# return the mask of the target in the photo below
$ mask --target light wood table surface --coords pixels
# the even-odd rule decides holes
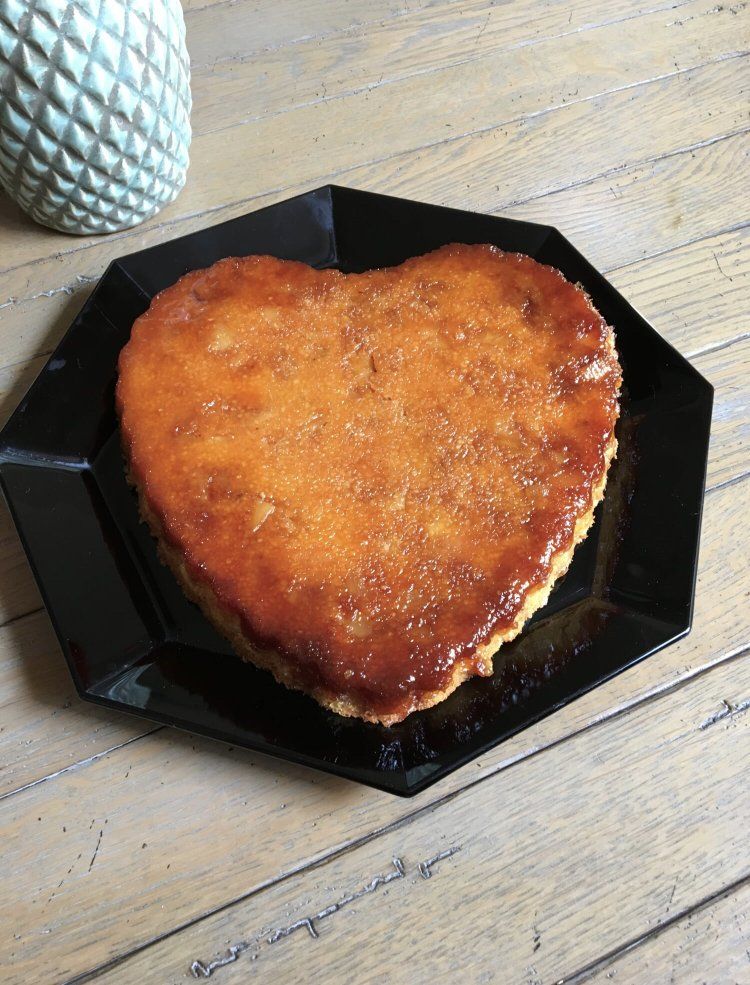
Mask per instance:
[[[4,421],[111,259],[329,182],[556,225],[716,387],[694,630],[689,636],[512,739],[411,801],[83,704],[78,700],[6,510],[0,513],[0,798],[0,961],[4,982],[182,983],[223,956],[212,977],[221,984],[255,982],[716,983],[750,983],[750,264],[749,192],[750,6],[734,0],[534,0],[494,3],[489,0],[187,0],[186,17],[193,64],[194,134],[188,183],[177,201],[154,220],[123,234],[79,239],[43,230],[0,197],[0,387]],[[278,934],[349,895],[357,898],[306,928]],[[424,877],[418,863],[455,848]]]

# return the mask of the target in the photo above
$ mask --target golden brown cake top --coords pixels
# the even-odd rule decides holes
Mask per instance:
[[[479,661],[475,648],[514,623],[530,589],[545,582],[553,554],[571,546],[575,522],[591,506],[591,491],[606,467],[604,456],[617,417],[620,374],[611,331],[582,292],[551,267],[489,246],[451,245],[393,268],[348,275],[267,257],[232,258],[188,275],[155,298],[121,354],[117,399],[131,472],[170,544],[183,554],[193,577],[204,579],[254,640],[277,647],[307,683],[391,714],[418,695],[445,686],[457,661]]]

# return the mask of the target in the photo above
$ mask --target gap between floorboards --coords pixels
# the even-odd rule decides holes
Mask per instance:
[[[158,725],[105,750],[53,772],[0,795],[1,802],[32,787],[48,781],[60,775],[86,766],[124,746],[145,738],[165,728],[165,726]],[[724,662],[742,655],[745,651],[744,647],[739,650],[728,653],[725,657],[705,668],[683,678],[643,695],[633,703],[620,706],[609,710],[602,718],[596,719],[583,728],[589,728],[622,714],[646,701],[656,698],[669,691],[671,687],[680,685]],[[750,478],[750,471],[710,487],[705,491],[704,498],[719,490]],[[4,626],[43,612],[44,608],[39,608],[30,613],[15,617]],[[519,759],[507,764],[505,768],[552,746],[545,746],[540,750],[535,750]],[[570,737],[581,731],[569,733]]]
[[[81,985],[124,963],[132,957],[173,936],[298,875],[311,872],[350,852],[370,843],[378,838],[408,825],[426,812],[433,811],[479,785],[495,778],[510,769],[607,723],[677,691],[698,679],[731,662],[745,658],[750,654],[750,645],[745,645],[714,663],[644,696],[630,704],[622,706],[549,743],[498,767],[493,771],[441,796],[388,824],[384,825],[308,862],[299,864],[243,894],[221,904],[146,942],[100,965],[66,981],[63,985]]]
[[[463,139],[477,136],[550,113],[559,112],[568,106],[581,104],[665,79],[675,78],[688,72],[694,72],[715,63],[749,56],[748,52],[734,53],[704,62],[686,69],[602,91],[578,100],[574,100],[491,124],[393,153],[348,165],[337,171],[332,171],[319,179],[325,186],[353,171],[412,155]],[[159,223],[148,230],[154,232],[167,230],[203,216],[208,217],[218,212],[254,202],[259,199],[290,193],[295,195],[302,194],[298,189],[304,187],[297,183],[265,190],[235,201],[221,203],[208,208],[186,213],[169,222]],[[35,265],[49,261],[54,256],[66,256],[96,248],[99,242],[95,241],[40,257],[32,261],[0,269],[1,276],[23,268],[33,269]],[[144,231],[138,227],[112,235],[110,241],[124,241]],[[624,170],[658,162],[668,155],[661,155],[625,166]],[[553,189],[524,201],[531,201],[540,199],[565,189]],[[691,152],[695,147],[689,146],[667,153],[672,156]],[[601,175],[597,174],[581,182],[582,186],[599,179]],[[514,203],[506,202],[500,207],[511,207]],[[726,136],[737,136],[733,133]],[[610,173],[605,169],[604,174]]]
[[[750,872],[748,874],[728,884],[716,892],[705,897],[697,903],[659,923],[649,931],[618,946],[588,964],[574,973],[556,981],[555,985],[581,985],[593,974],[615,963],[617,959],[629,952],[636,949],[687,918],[724,898],[736,892],[750,882]]]
[[[368,92],[393,84],[470,64],[479,60],[520,49],[554,41],[575,34],[587,33],[593,30],[622,23],[663,10],[676,9],[671,7],[660,7],[649,11],[581,27],[575,30],[528,40],[503,47],[499,47],[490,52],[480,52],[474,57],[469,57],[412,72],[380,79],[376,82],[368,83],[327,96],[293,104],[270,113],[245,117],[227,125],[214,128],[196,129],[196,135],[213,134],[261,120],[269,120],[295,110],[330,102]],[[748,52],[730,52],[697,66],[627,84],[622,90],[673,76],[730,58],[742,56]],[[210,67],[231,62],[241,63],[251,59],[252,54],[241,58],[229,58],[212,63]],[[527,115],[534,116],[560,106],[552,106]],[[579,100],[571,100],[563,105],[585,102],[589,97]],[[209,64],[194,65],[194,69],[207,69]],[[682,6],[694,0],[684,0],[676,6]],[[467,136],[479,130],[458,136]]]

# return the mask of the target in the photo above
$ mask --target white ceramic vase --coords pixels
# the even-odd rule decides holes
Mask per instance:
[[[182,9],[177,0],[0,0],[0,180],[6,191],[33,219],[54,229],[77,234],[105,233],[137,225],[174,199],[184,184],[191,136],[189,66]]]

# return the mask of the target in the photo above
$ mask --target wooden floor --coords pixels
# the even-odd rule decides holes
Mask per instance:
[[[112,258],[242,213],[327,181],[557,225],[717,387],[695,620],[690,636],[506,743],[411,801],[84,705],[78,700],[6,511],[0,514],[0,840],[0,961],[4,982],[177,983],[212,972],[218,982],[569,983],[750,983],[750,382],[750,58],[750,7],[734,0],[533,0],[497,3],[486,0],[188,0],[186,14],[193,63],[194,135],[188,184],[174,205],[136,230],[97,239],[67,237],[36,226],[0,197],[0,397],[4,421]],[[323,913],[348,893],[349,905]]]

